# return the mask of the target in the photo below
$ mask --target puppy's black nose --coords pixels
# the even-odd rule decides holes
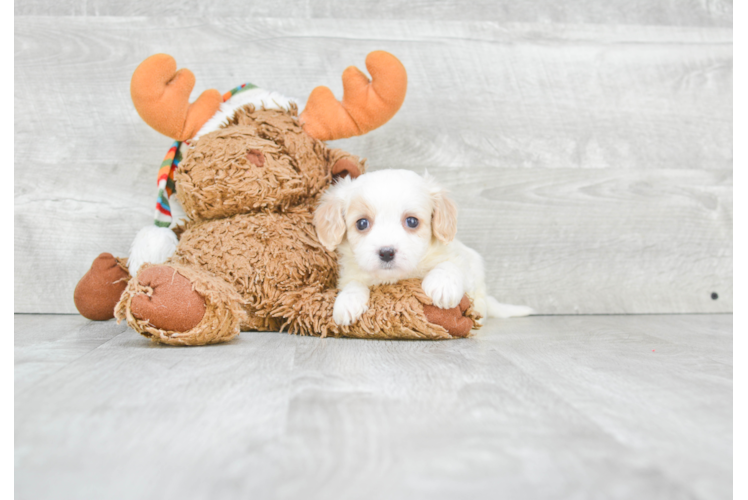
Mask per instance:
[[[379,250],[379,256],[381,260],[385,262],[389,262],[393,260],[395,255],[395,249],[391,247],[384,247]]]

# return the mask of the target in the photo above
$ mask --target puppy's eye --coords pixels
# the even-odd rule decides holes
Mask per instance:
[[[410,228],[415,228],[419,225],[419,221],[417,218],[413,217],[407,217],[405,221],[407,226]]]
[[[365,218],[361,218],[363,219],[359,219],[356,223],[356,226],[359,231],[363,231],[367,229],[368,228],[370,224],[368,220]]]

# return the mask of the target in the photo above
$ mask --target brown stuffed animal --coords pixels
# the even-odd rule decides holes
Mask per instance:
[[[405,97],[407,78],[403,65],[388,52],[371,52],[365,61],[373,81],[353,66],[343,73],[344,96],[341,104],[326,87],[316,87],[299,117],[294,101],[246,84],[223,96],[213,89],[205,92],[191,105],[187,100],[196,80],[188,69],[177,71],[174,59],[161,53],[144,60],[132,76],[131,93],[136,109],[149,126],[177,140],[159,174],[160,195],[155,225],[138,233],[128,261],[102,253],[75,289],[75,304],[82,315],[92,320],[125,319],[131,327],[151,340],[168,344],[199,345],[228,341],[241,331],[285,329],[294,334],[399,339],[442,339],[467,336],[477,320],[467,297],[453,310],[436,309],[422,290],[418,279],[373,288],[368,311],[352,327],[337,326],[332,319],[337,271],[336,257],[319,244],[311,218],[318,198],[337,176],[357,176],[364,172],[365,161],[344,151],[329,148],[321,141],[360,135],[383,125],[398,111]],[[167,196],[177,187],[177,196],[190,220],[172,229]]]

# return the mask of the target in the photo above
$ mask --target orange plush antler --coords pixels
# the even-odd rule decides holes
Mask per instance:
[[[404,102],[407,86],[407,74],[403,65],[396,57],[386,51],[375,51],[368,54],[365,65],[372,77],[371,82],[364,73],[351,65],[345,70],[342,77],[344,90],[342,102],[337,101],[329,88],[322,86],[315,88],[310,95],[306,106],[300,117],[303,128],[310,135],[320,140],[332,140],[364,134],[381,126],[394,116]]]
[[[136,69],[131,80],[131,97],[136,109],[143,120],[157,131],[176,140],[182,141],[192,138],[199,130],[218,110],[222,102],[222,95],[215,89],[205,90],[194,103],[189,104],[189,96],[195,84],[194,74],[188,69],[176,70],[176,62],[171,56],[164,54],[157,54],[147,58]]]

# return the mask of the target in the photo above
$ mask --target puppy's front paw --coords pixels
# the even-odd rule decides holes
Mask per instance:
[[[356,322],[368,309],[368,298],[367,294],[360,293],[343,290],[338,295],[335,301],[333,312],[333,318],[336,324],[342,326],[348,326]]]
[[[460,302],[464,294],[463,284],[461,279],[452,273],[439,269],[434,269],[425,277],[422,283],[422,288],[432,301],[435,306],[444,309],[450,309],[456,307]]]

